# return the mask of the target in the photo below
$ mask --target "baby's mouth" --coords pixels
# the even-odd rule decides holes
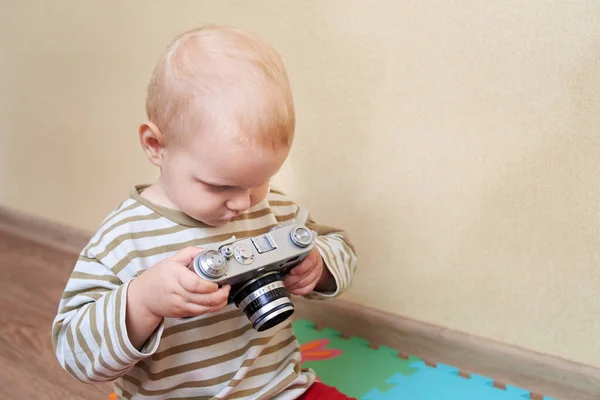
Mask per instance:
[[[234,213],[230,216],[227,218],[224,219],[232,219],[242,214],[244,212],[236,212]]]

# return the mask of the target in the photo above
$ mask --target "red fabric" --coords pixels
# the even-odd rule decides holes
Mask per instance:
[[[357,400],[356,398],[352,398],[347,396],[340,392],[335,388],[324,384],[321,382],[317,381],[298,399],[301,400]]]

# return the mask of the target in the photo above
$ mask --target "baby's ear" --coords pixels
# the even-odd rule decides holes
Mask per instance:
[[[139,126],[139,138],[141,146],[149,159],[154,165],[159,166],[161,165],[163,157],[164,145],[164,136],[158,127],[153,123],[148,121]]]

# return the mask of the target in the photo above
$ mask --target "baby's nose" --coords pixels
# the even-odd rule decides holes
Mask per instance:
[[[226,205],[228,209],[238,212],[242,212],[246,210],[250,207],[250,197],[248,194],[244,194],[235,197],[229,200]]]

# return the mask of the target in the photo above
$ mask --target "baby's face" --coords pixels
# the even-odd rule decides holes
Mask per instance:
[[[161,179],[164,190],[176,207],[193,218],[211,226],[222,226],[238,215],[262,201],[268,192],[270,179],[278,172],[288,155],[290,149],[271,150],[249,145],[243,145],[229,140],[216,138],[189,138],[184,145],[175,145],[166,147],[161,168]]]

